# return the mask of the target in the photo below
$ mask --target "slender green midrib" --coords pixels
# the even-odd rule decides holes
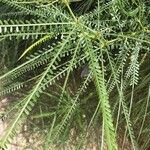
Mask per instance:
[[[6,25],[8,24],[4,25],[0,25],[0,28],[8,28],[21,27],[28,27],[32,26],[30,27],[35,26],[45,26],[58,25],[71,25],[76,23],[72,22],[54,22],[50,23],[46,22],[48,23],[41,23],[33,24],[35,23],[27,24],[18,24]]]

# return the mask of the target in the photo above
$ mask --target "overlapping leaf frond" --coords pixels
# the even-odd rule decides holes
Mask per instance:
[[[51,98],[53,108],[45,106],[43,109],[47,108],[50,114],[50,118],[51,123],[45,143],[44,148],[48,149],[59,143],[63,135],[69,139],[70,133],[76,129],[76,122],[80,123],[80,127],[85,126],[81,136],[85,139],[88,131],[92,125],[95,126],[95,122],[102,127],[102,132],[101,147],[103,150],[106,143],[108,149],[113,150],[120,148],[118,138],[120,132],[122,139],[123,146],[127,137],[132,148],[136,149],[137,145],[134,126],[142,113],[145,119],[149,109],[149,100],[145,103],[136,98],[136,93],[144,87],[148,88],[148,83],[150,79],[147,73],[148,67],[142,75],[140,68],[148,58],[149,52],[149,45],[150,31],[148,18],[149,14],[147,1],[124,1],[120,0],[105,2],[101,0],[94,1],[90,0],[86,1],[70,0],[43,1],[39,0],[35,1],[21,0],[14,1],[0,0],[0,10],[4,10],[0,17],[0,43],[6,44],[10,41],[15,41],[11,47],[19,45],[17,52],[16,64],[11,70],[8,66],[8,71],[4,71],[5,73],[0,75],[0,97],[12,93],[23,87],[30,87],[20,100],[14,104],[18,103],[17,107],[12,106],[12,110],[16,110],[14,117],[10,122],[5,134],[1,139],[0,146],[7,150],[8,145],[16,134],[24,121],[30,116],[46,92]],[[135,103],[135,108],[139,108],[141,103],[143,108],[146,107],[146,111],[137,112],[133,120],[132,117],[136,111],[133,106]],[[138,138],[142,135],[144,124],[148,122],[143,119]],[[91,93],[87,90],[92,90],[93,94],[86,99],[86,93]],[[81,73],[86,65],[86,73]],[[82,115],[75,116],[79,111]],[[93,102],[92,106],[87,103]],[[122,123],[124,127],[120,130]],[[8,57],[12,57],[9,52]],[[86,110],[90,115],[86,115]],[[93,88],[88,89],[89,85]],[[91,107],[91,113],[88,112]],[[114,127],[116,124],[116,133]],[[51,92],[48,88],[52,88]]]

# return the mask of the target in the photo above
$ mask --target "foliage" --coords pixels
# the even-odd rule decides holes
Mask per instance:
[[[149,117],[150,105],[149,106],[150,89],[150,78],[149,74],[150,68],[146,66],[149,62],[150,29],[149,24],[150,16],[149,3],[145,0],[141,1],[135,0],[119,0],[105,1],[99,0],[95,1],[91,0],[56,0],[52,1],[48,0],[41,1],[41,0],[34,1],[22,0],[0,0],[0,9],[2,13],[0,15],[0,42],[2,46],[1,56],[2,60],[0,65],[3,70],[0,77],[0,97],[12,93],[25,88],[25,95],[22,94],[20,99],[11,104],[5,114],[9,118],[14,117],[10,121],[9,125],[5,134],[1,139],[0,146],[5,149],[20,129],[23,123],[35,117],[47,121],[40,130],[46,130],[47,134],[43,143],[43,149],[49,149],[55,145],[59,146],[70,140],[70,136],[72,129],[74,133],[75,144],[77,149],[83,149],[85,142],[88,141],[88,135],[94,127],[101,127],[98,132],[102,137],[98,140],[103,150],[106,144],[108,149],[113,150],[120,148],[119,142],[119,138],[122,137],[122,149],[125,144],[125,138],[129,139],[132,149],[136,149],[139,147],[143,149],[148,149],[150,141],[147,138],[144,142],[144,135],[150,131],[148,126],[149,120],[145,119]],[[88,71],[83,78],[80,73],[84,66],[88,66]],[[40,104],[40,113],[38,108]],[[149,133],[146,137],[150,137]]]

